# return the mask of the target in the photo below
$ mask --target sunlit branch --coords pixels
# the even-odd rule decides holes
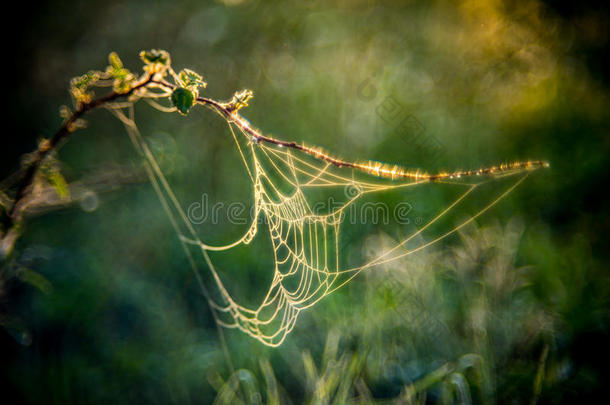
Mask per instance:
[[[239,128],[250,136],[252,141],[256,143],[260,142],[293,149],[327,162],[337,167],[353,169],[377,176],[395,179],[411,179],[417,181],[432,181],[484,175],[495,175],[517,170],[530,170],[549,167],[548,162],[537,160],[506,163],[498,165],[471,170],[448,172],[442,172],[431,174],[417,170],[407,170],[397,165],[393,166],[377,162],[360,163],[343,160],[332,156],[315,147],[311,147],[291,141],[282,140],[264,135],[250,125],[248,121],[241,116],[231,103],[225,103],[203,97],[197,97],[196,101],[200,104],[211,107],[217,111],[226,118],[228,122],[236,124]],[[173,90],[176,86],[165,81],[155,82],[155,83],[168,89]]]

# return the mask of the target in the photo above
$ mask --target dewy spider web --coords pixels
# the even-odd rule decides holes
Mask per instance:
[[[269,346],[279,346],[294,327],[299,314],[347,283],[363,270],[397,260],[433,244],[460,229],[481,215],[514,189],[528,174],[529,166],[503,169],[495,177],[517,175],[517,180],[488,204],[457,226],[435,238],[408,249],[406,245],[461,203],[481,185],[494,179],[489,177],[468,177],[479,181],[469,183],[448,179],[434,181],[464,189],[453,202],[420,228],[371,260],[355,267],[342,266],[339,246],[341,227],[347,209],[358,200],[369,194],[415,187],[424,183],[430,183],[430,179],[401,178],[389,184],[380,184],[373,181],[363,181],[337,173],[348,169],[337,169],[326,159],[311,159],[305,154],[285,147],[257,142],[244,128],[244,120],[237,113],[234,120],[227,120],[240,155],[252,184],[254,207],[254,219],[245,234],[233,242],[223,246],[214,246],[204,243],[198,236],[136,124],[133,102],[111,104],[108,109],[123,122],[137,150],[142,154],[150,180],[180,240],[218,324],[228,328],[236,328]],[[226,251],[241,245],[249,245],[262,228],[268,232],[273,250],[273,277],[267,293],[258,308],[248,308],[239,304],[229,293],[222,282],[219,272],[210,258],[209,252]],[[323,215],[315,212],[305,196],[306,189],[345,187],[352,191],[345,202],[335,206]],[[221,302],[214,300],[204,284],[191,250],[194,245],[207,264],[220,294]],[[165,111],[169,110],[148,98],[158,98],[160,94],[149,92],[143,96],[154,107]],[[245,137],[246,146],[242,146],[239,138],[240,134]]]

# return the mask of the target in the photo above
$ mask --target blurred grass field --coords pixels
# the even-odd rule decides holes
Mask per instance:
[[[0,391],[16,403],[506,403],[557,403],[590,402],[605,392],[610,290],[608,274],[608,138],[607,14],[584,2],[574,5],[538,1],[384,2],[374,0],[288,3],[238,0],[221,2],[177,1],[74,2],[49,0],[36,7],[21,5],[24,31],[5,33],[11,78],[7,82],[6,128],[0,162],[3,179],[18,168],[21,155],[34,150],[40,137],[52,135],[61,124],[60,105],[70,105],[69,78],[106,66],[109,52],[117,51],[128,68],[139,69],[138,51],[153,48],[168,49],[176,68],[188,67],[201,73],[209,84],[203,95],[223,100],[245,87],[256,94],[242,114],[264,133],[321,147],[345,159],[371,159],[430,171],[468,169],[514,160],[545,159],[551,168],[533,173],[509,197],[457,234],[403,260],[367,271],[299,317],[295,329],[280,348],[268,348],[238,331],[224,330],[230,361],[226,359],[218,332],[182,249],[120,123],[103,110],[89,114],[87,128],[74,134],[57,155],[68,183],[101,175],[109,191],[94,193],[88,201],[28,218],[13,255],[1,265],[0,294]],[[209,203],[251,202],[251,188],[224,122],[207,110],[195,109],[186,118],[138,106],[139,125],[185,205],[209,197]],[[224,259],[226,281],[236,296],[254,304],[266,291],[272,275],[260,250],[241,248]],[[344,230],[343,260],[367,254],[349,241],[365,236],[374,250],[404,228],[392,228],[385,234],[364,223]],[[412,220],[429,218],[449,201],[444,188],[409,195]],[[240,232],[231,223],[203,221],[197,228],[206,241],[224,244]],[[446,226],[455,225],[472,211],[453,212]],[[432,142],[433,148],[413,147],[418,138]],[[379,202],[395,204],[397,196],[379,195]]]

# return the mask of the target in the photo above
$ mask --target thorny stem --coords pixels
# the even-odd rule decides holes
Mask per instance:
[[[228,121],[236,124],[246,133],[251,136],[254,142],[262,142],[288,148],[294,149],[329,163],[340,168],[349,168],[393,179],[402,178],[412,179],[416,181],[434,181],[481,175],[490,175],[513,170],[528,170],[550,166],[547,162],[538,160],[530,161],[516,162],[470,170],[429,174],[418,171],[406,171],[396,166],[390,167],[376,163],[360,163],[343,160],[329,155],[317,149],[291,141],[286,141],[264,135],[255,129],[243,118],[237,112],[229,103],[221,103],[211,99],[197,96],[196,101],[201,104],[210,106],[222,114]],[[165,81],[157,81],[153,83],[172,90],[178,87]]]

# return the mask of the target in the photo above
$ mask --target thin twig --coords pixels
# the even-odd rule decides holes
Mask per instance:
[[[78,107],[64,122],[57,132],[50,138],[41,142],[27,166],[17,183],[17,189],[14,201],[10,209],[8,209],[2,221],[5,227],[5,234],[8,234],[17,225],[21,213],[20,206],[26,197],[36,174],[46,157],[56,150],[63,140],[67,138],[71,133],[75,131],[75,123],[88,112],[102,106],[119,98],[129,96],[135,91],[146,86],[152,82],[153,75],[147,74],[140,82],[135,85],[127,92],[117,92],[113,91],[88,103],[81,103]]]
[[[253,141],[257,143],[262,142],[282,147],[294,149],[309,155],[317,159],[325,161],[339,168],[349,168],[376,175],[394,179],[403,178],[412,179],[416,181],[433,181],[481,175],[492,175],[517,170],[527,170],[550,167],[548,163],[540,160],[507,163],[496,166],[484,167],[478,169],[430,174],[423,172],[405,170],[398,166],[388,166],[377,162],[361,163],[346,161],[327,154],[321,150],[291,141],[286,141],[264,135],[251,126],[245,119],[238,114],[236,109],[232,108],[231,103],[223,103],[204,97],[197,97],[196,101],[200,104],[210,106],[223,115],[228,121],[236,124],[246,133],[251,136]],[[165,81],[155,81],[154,83],[172,90],[178,87]]]

